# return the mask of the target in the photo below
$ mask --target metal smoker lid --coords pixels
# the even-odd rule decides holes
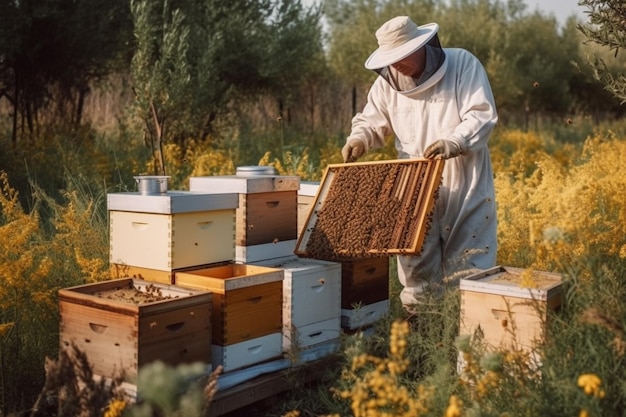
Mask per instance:
[[[273,166],[241,166],[237,167],[236,174],[238,176],[246,176],[267,175],[276,175],[276,172]]]

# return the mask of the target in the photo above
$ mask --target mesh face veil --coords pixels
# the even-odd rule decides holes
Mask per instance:
[[[442,48],[437,33],[422,47],[425,49],[425,66],[423,72],[417,79],[410,76],[406,76],[395,69],[390,65],[379,69],[374,70],[390,84],[393,89],[399,92],[408,92],[423,84],[431,78],[443,64],[445,60],[445,53]]]

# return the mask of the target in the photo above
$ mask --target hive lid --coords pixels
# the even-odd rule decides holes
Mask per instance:
[[[183,191],[167,191],[167,193],[151,195],[144,195],[138,192],[112,193],[107,194],[107,207],[109,211],[124,211],[163,214],[168,214],[235,209],[239,206],[237,193],[221,194],[215,194],[199,192]]]
[[[316,196],[320,186],[320,182],[304,181],[300,183],[300,187],[298,193],[299,195],[304,196]]]
[[[276,175],[276,171],[274,167],[270,166],[239,166],[236,170],[236,176],[245,176],[272,175]]]
[[[561,274],[510,267],[500,266],[499,266],[474,274],[460,280],[460,290],[486,293],[499,295],[533,299],[545,301],[562,291],[562,276]]]
[[[301,179],[297,176],[264,175],[256,174],[254,175],[209,176],[190,177],[190,191],[210,193],[232,193],[245,194],[280,191],[298,191]]]
[[[193,289],[127,277],[99,282],[79,285],[60,289],[58,293],[59,300],[98,308],[123,314],[135,314],[141,311],[143,315],[154,314],[172,309],[172,303],[178,307],[210,303],[212,299],[212,293],[205,290]],[[160,296],[142,301],[143,297],[139,297],[133,302],[125,297],[107,295],[124,289],[133,289],[138,292],[157,294]]]
[[[329,260],[383,256],[398,254],[417,254],[421,252],[424,238],[428,232],[431,215],[441,182],[445,160],[409,159],[401,160],[381,161],[328,165],[308,217],[297,243],[295,252],[298,256]]]

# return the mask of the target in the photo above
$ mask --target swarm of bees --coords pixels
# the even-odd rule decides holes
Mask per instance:
[[[329,188],[322,205],[316,208],[316,222],[308,238],[306,248],[307,256],[319,259],[361,258],[366,257],[389,256],[390,252],[418,254],[422,247],[415,248],[416,236],[421,233],[427,234],[432,220],[432,209],[425,212],[423,207],[431,205],[438,195],[439,178],[432,194],[427,186],[433,181],[434,161],[422,161],[411,163],[390,163],[353,165],[349,164],[336,168]]]
[[[144,286],[136,286],[134,282],[130,281],[128,286],[117,288],[111,290],[101,291],[94,294],[99,297],[116,301],[129,303],[138,305],[175,298],[170,295],[164,295],[162,289],[152,283]]]

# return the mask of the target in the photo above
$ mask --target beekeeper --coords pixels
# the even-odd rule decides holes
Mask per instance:
[[[383,146],[387,136],[394,134],[398,158],[424,158],[445,159],[443,178],[429,233],[426,237],[421,254],[413,256],[398,256],[398,276],[403,288],[400,297],[403,304],[407,307],[420,301],[420,296],[427,290],[440,288],[446,277],[457,278],[463,274],[495,266],[497,245],[493,174],[488,147],[489,137],[497,121],[497,113],[491,88],[484,68],[476,57],[466,50],[454,48],[442,49],[438,37],[438,25],[434,23],[417,26],[409,17],[401,16],[387,21],[376,32],[379,47],[367,59],[365,67],[380,74],[370,89],[364,109],[353,118],[351,132],[342,151],[344,162],[353,162],[369,150]]]

